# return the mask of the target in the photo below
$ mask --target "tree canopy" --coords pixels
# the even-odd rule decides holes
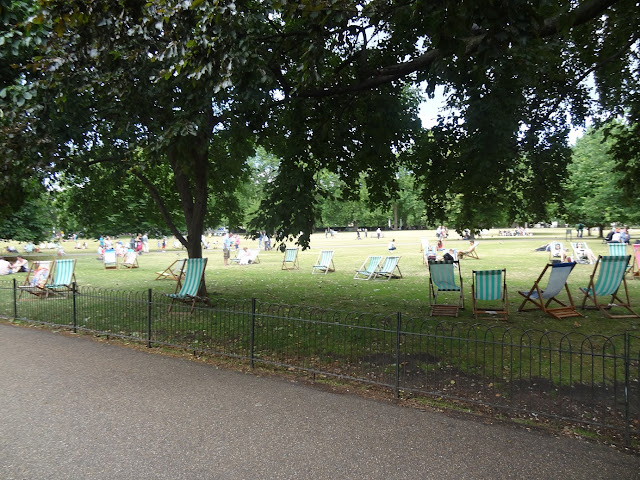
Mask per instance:
[[[281,159],[275,178],[264,187],[268,195],[252,222],[253,228],[277,232],[278,239],[304,232],[299,241],[306,242],[317,217],[316,202],[326,194],[317,175],[325,170],[344,180],[346,198],[359,196],[359,179],[365,174],[371,201],[390,201],[398,189],[397,171],[402,165],[414,173],[430,219],[442,219],[455,210],[454,228],[481,228],[496,218],[496,210],[509,211],[509,218],[535,218],[544,215],[545,203],[558,199],[569,158],[567,136],[571,127],[598,113],[603,120],[616,115],[638,129],[638,47],[640,15],[634,0],[486,1],[315,1],[205,2],[201,0],[108,0],[93,2],[71,0],[4,1],[0,16],[3,60],[10,59],[11,73],[0,89],[3,110],[11,111],[1,122],[3,140],[21,138],[7,143],[5,160],[50,171],[65,171],[75,185],[90,180],[96,164],[116,177],[129,176],[147,189],[161,216],[194,257],[201,255],[199,239],[208,211],[238,208],[233,193],[247,175],[246,160],[259,144]],[[430,132],[419,128],[417,85],[433,96],[436,85],[444,85],[450,111]],[[618,153],[626,185],[637,185],[639,137],[626,133],[627,149]],[[175,217],[179,208],[188,234],[184,238]],[[150,172],[166,171],[161,179]]]

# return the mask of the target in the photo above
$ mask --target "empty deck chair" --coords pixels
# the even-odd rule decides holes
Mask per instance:
[[[190,314],[194,310],[196,302],[208,303],[208,299],[204,279],[204,274],[208,258],[189,258],[183,263],[183,267],[176,286],[176,292],[172,294],[166,294],[171,298],[171,302],[169,306],[169,312],[171,312],[175,301],[179,301],[183,303],[191,305]]]
[[[138,260],[137,259],[138,255],[133,249],[128,249],[124,256],[119,266],[129,269],[139,268]]]
[[[299,269],[298,252],[298,248],[288,248],[285,250],[285,254],[282,265],[282,270],[288,270]]]
[[[459,309],[464,308],[463,283],[460,268],[454,268],[454,262],[448,261],[440,261],[430,260],[428,264],[429,272],[429,304],[431,308],[430,316],[458,316]],[[445,303],[438,303],[438,295],[442,298],[449,293],[455,295],[456,303],[447,303],[445,298]],[[459,281],[456,284],[456,275]]]
[[[393,278],[402,278],[402,275],[398,265],[401,257],[399,256],[387,256],[383,261],[379,269],[374,273],[373,278],[375,280],[385,280],[387,281]]]
[[[635,261],[631,262],[633,263],[632,272],[632,278],[636,279],[640,277],[640,244],[634,244],[633,247],[634,253],[634,257]]]
[[[317,261],[312,270],[312,274],[325,274],[329,272],[335,272],[335,267],[332,259],[333,257],[334,251],[322,251],[319,256]]]
[[[76,259],[61,259],[55,261],[54,270],[51,276],[51,281],[44,286],[46,296],[59,294],[60,295],[66,295],[71,292],[73,287],[72,285],[75,280],[75,271]]]
[[[610,242],[608,243],[607,243],[609,254],[609,256],[626,256],[627,254],[627,243]]]
[[[383,256],[369,256],[364,262],[360,268],[356,270],[355,274],[354,279],[368,280],[372,278],[377,270],[381,260]]]
[[[44,288],[47,283],[50,283],[50,275],[53,261],[33,261],[27,274],[24,283],[18,287],[20,292],[19,300],[24,292],[32,294],[39,297],[45,295],[46,291]]]
[[[470,258],[475,259],[479,259],[479,257],[476,249],[479,243],[475,241],[471,243],[471,245],[466,250],[460,251],[458,253],[458,259]]]
[[[503,320],[507,320],[508,316],[508,304],[506,278],[506,269],[498,269],[494,270],[472,271],[472,291],[473,313],[476,320],[481,315],[487,316],[496,317]]]
[[[103,263],[105,269],[117,269],[118,267],[117,257],[115,249],[105,249],[103,256]]]
[[[530,290],[526,291],[518,291],[518,293],[524,297],[523,303],[519,306],[518,311],[528,311],[539,309],[555,318],[560,319],[570,317],[584,316],[576,311],[571,293],[567,284],[567,280],[576,263],[571,263],[555,263],[547,264],[540,275],[534,283]],[[548,276],[546,288],[542,288],[541,283],[546,273],[550,268],[551,270]],[[567,300],[563,301],[557,298],[564,288],[566,292]],[[534,308],[524,308],[529,301],[536,307]],[[558,305],[551,308],[548,306],[553,302]]]
[[[184,265],[187,259],[179,259],[176,260],[164,270],[162,271],[155,272],[157,276],[156,276],[155,280],[164,279],[169,279],[177,281],[182,277],[183,278],[185,272]]]
[[[630,259],[630,255],[625,256],[599,256],[597,260],[590,278],[588,286],[580,289],[584,295],[582,303],[582,309],[589,308],[596,308],[605,316],[609,318],[636,318],[640,317],[631,307],[625,275]],[[613,314],[609,311],[615,307],[620,307],[628,313],[622,314]],[[620,287],[623,287],[624,291],[623,296],[619,294]],[[587,306],[588,299],[594,304]]]

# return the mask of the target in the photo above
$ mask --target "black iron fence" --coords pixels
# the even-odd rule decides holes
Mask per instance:
[[[468,405],[484,406],[534,417],[554,418],[618,432],[626,444],[637,442],[640,435],[640,335],[630,331],[610,336],[523,329],[506,324],[498,325],[474,324],[402,317],[401,313],[382,315],[336,311],[326,309],[265,303],[254,299],[240,301],[217,298],[212,304],[196,307],[192,313],[188,307],[177,305],[169,312],[170,297],[150,291],[135,292],[76,287],[68,295],[43,298],[22,290],[15,283],[0,283],[0,316],[134,340],[147,344],[173,346],[207,354],[221,355],[246,360],[253,366],[256,362],[307,372],[314,375],[330,376],[387,387],[396,395],[416,395]]]

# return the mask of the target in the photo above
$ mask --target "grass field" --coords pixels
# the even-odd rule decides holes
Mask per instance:
[[[244,266],[236,265],[224,266],[222,250],[218,248],[203,251],[209,260],[206,272],[208,295],[232,299],[257,298],[264,302],[294,304],[357,312],[386,313],[400,312],[408,317],[423,317],[429,314],[428,301],[428,268],[423,264],[420,239],[427,237],[432,245],[436,242],[435,231],[414,231],[384,232],[384,237],[378,240],[373,233],[358,241],[354,232],[340,232],[333,238],[326,238],[324,234],[313,234],[310,249],[299,253],[300,270],[289,271],[281,270],[284,254],[277,249],[260,253],[260,263]],[[518,327],[566,331],[578,331],[585,334],[599,333],[609,334],[638,329],[639,319],[606,319],[598,311],[586,310],[584,318],[573,318],[559,321],[538,312],[516,312],[522,298],[516,291],[529,289],[549,260],[549,252],[536,252],[536,248],[553,240],[562,241],[570,251],[569,239],[565,240],[565,229],[534,229],[531,237],[501,237],[496,230],[481,239],[477,251],[480,258],[461,260],[461,267],[467,308],[461,313],[459,320],[472,322],[470,294],[472,270],[506,268],[510,310],[508,323]],[[73,250],[74,242],[63,243],[67,258],[77,258],[76,277],[79,285],[111,289],[139,291],[151,288],[155,292],[174,292],[175,282],[167,280],[155,281],[155,272],[164,269],[175,260],[186,257],[186,251],[169,248],[164,252],[158,250],[155,239],[150,239],[150,252],[139,257],[140,268],[131,270],[105,270],[96,255],[97,241],[90,241],[88,250]],[[398,249],[393,253],[402,257],[399,266],[404,278],[389,281],[353,280],[354,273],[369,255],[388,255],[387,246],[392,237]],[[577,264],[568,280],[576,304],[582,300],[577,287],[586,286],[594,266]],[[334,250],[335,271],[326,275],[311,275],[312,267],[322,249]],[[607,246],[597,237],[583,237],[595,255],[607,254]],[[640,312],[640,282],[629,279],[628,283],[633,306]],[[29,261],[56,258],[56,250],[45,250],[35,254],[24,254]],[[453,233],[444,245],[448,248],[465,249],[469,244]],[[240,247],[257,248],[257,241],[242,239]],[[24,276],[2,277],[2,281],[14,278],[21,282]],[[5,252],[7,243],[3,242],[0,247]],[[5,255],[11,262],[14,257]],[[122,238],[125,245],[129,238]]]

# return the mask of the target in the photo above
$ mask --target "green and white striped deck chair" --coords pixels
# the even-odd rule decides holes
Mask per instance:
[[[610,242],[608,243],[607,243],[609,254],[609,256],[626,256],[627,254],[627,244],[625,243],[614,242]]]
[[[364,262],[360,268],[356,270],[355,274],[354,279],[368,280],[372,278],[378,269],[382,256],[369,256]]]
[[[506,321],[508,317],[508,304],[506,278],[506,269],[497,269],[495,270],[472,271],[472,291],[473,313],[475,318],[478,319],[480,315],[495,317]]]
[[[312,270],[312,274],[325,274],[329,272],[335,272],[335,267],[332,259],[333,257],[334,251],[322,251],[319,256],[317,261]]]
[[[45,284],[44,288],[46,291],[46,296],[55,294],[66,295],[72,290],[72,285],[75,280],[75,271],[76,259],[62,259],[60,260],[56,260],[54,264],[54,269],[51,283]]]
[[[204,278],[204,274],[208,258],[189,258],[184,263],[176,287],[176,292],[173,294],[167,294],[171,299],[169,310],[171,313],[174,301],[179,301],[191,305],[190,314],[194,310],[196,302],[208,303],[208,300]]]
[[[288,270],[299,269],[298,254],[298,248],[287,248],[285,251],[285,256],[283,260],[282,266],[281,270]]]
[[[582,305],[582,309],[589,308],[597,308],[605,316],[609,318],[636,318],[640,317],[631,307],[625,275],[630,259],[630,254],[625,256],[599,256],[589,280],[589,285],[585,288],[580,288],[584,295]],[[622,314],[613,314],[609,311],[615,307],[620,307],[628,313]],[[624,289],[624,299],[619,293],[621,285]],[[587,300],[593,301],[593,305],[587,306]],[[596,280],[596,273],[598,276]]]
[[[458,316],[459,309],[464,307],[463,284],[460,268],[453,268],[456,264],[450,261],[439,261],[431,260],[428,262],[429,274],[429,304],[431,308],[430,316]],[[445,303],[438,303],[438,295],[441,299],[446,296],[449,297],[448,293],[452,293],[456,298],[456,303],[447,303],[445,297]],[[459,281],[456,284],[456,275]]]
[[[387,256],[383,261],[379,269],[374,273],[373,278],[375,280],[384,280],[388,281],[393,278],[402,278],[402,275],[398,265],[401,257],[399,256]]]
[[[538,278],[529,291],[518,291],[518,293],[524,297],[523,303],[519,306],[518,311],[529,311],[539,309],[557,319],[582,316],[575,308],[574,302],[571,293],[567,284],[567,280],[576,263],[573,262],[569,263],[555,263],[547,264]],[[548,276],[546,288],[542,289],[541,283],[548,269],[552,269]],[[557,298],[564,288],[568,298],[567,303]],[[536,307],[534,308],[524,308],[529,301]],[[549,307],[552,302],[560,306]]]

